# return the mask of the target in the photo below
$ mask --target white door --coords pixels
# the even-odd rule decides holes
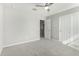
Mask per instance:
[[[51,39],[51,19],[47,19],[46,21],[45,19],[45,38],[47,39]]]
[[[72,28],[73,32],[73,38],[74,40],[79,38],[79,12],[76,12],[72,14],[73,26],[73,30]]]
[[[72,23],[71,18],[72,15],[70,14],[68,15],[60,16],[59,19],[59,41],[63,42],[64,41],[68,40],[71,36],[72,32],[71,34],[71,24],[72,26],[71,21]]]

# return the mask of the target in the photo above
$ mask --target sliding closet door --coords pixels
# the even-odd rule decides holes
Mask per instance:
[[[72,32],[71,34],[71,24],[72,26],[71,21],[72,23],[71,18],[71,14],[67,15],[61,16],[59,18],[59,40],[63,42],[63,41],[68,40],[71,36]]]
[[[74,40],[79,39],[79,12],[76,12],[72,14],[73,26],[73,38]]]
[[[50,40],[51,38],[51,19],[47,19],[46,21],[45,19],[45,38]]]

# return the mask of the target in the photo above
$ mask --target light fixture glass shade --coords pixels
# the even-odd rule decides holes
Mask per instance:
[[[46,8],[45,6],[45,10],[48,10],[49,9],[48,5]]]

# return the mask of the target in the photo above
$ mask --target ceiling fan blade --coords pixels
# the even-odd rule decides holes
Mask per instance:
[[[39,5],[39,4],[35,6],[38,7],[46,7],[51,5],[55,3],[45,3],[45,5]]]
[[[55,3],[49,3],[48,6],[50,6]]]
[[[36,5],[36,7],[44,7],[46,6],[40,5]]]

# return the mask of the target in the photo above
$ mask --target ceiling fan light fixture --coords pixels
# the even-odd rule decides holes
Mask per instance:
[[[45,10],[48,10],[50,8],[47,6],[46,5]]]

